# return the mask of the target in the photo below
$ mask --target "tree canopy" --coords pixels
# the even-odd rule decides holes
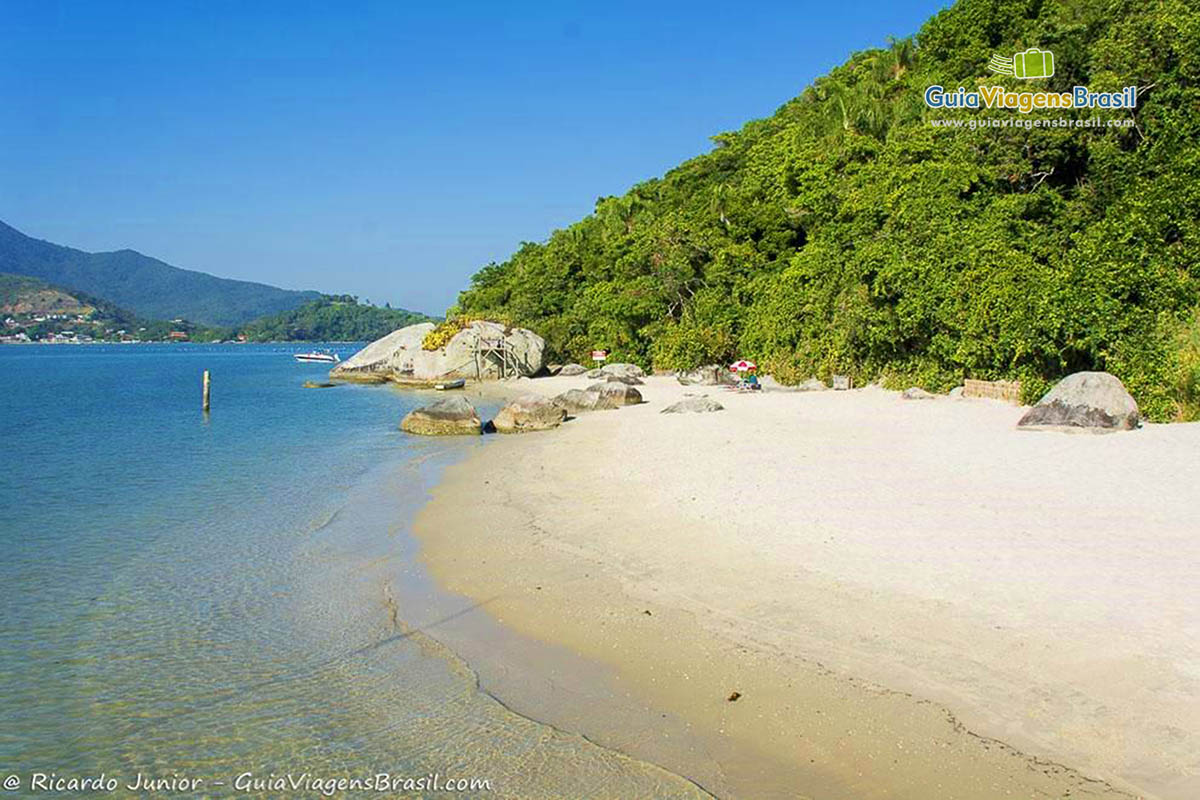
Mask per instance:
[[[1037,397],[1055,378],[1080,369],[1108,369],[1124,381],[1151,419],[1193,418],[1200,413],[1200,265],[1200,11],[1186,0],[962,0],[929,20],[916,36],[854,55],[770,116],[714,137],[715,149],[617,197],[602,197],[588,217],[479,270],[451,313],[497,316],[539,331],[557,358],[579,360],[597,346],[649,368],[687,368],[737,357],[754,358],[785,381],[842,372],[858,379],[944,390],[966,378],[1020,378],[1027,398]],[[922,99],[930,84],[971,89],[986,85],[1067,92],[1077,85],[1108,91],[1139,87],[1136,111],[930,110]],[[989,58],[1032,47],[1053,50],[1057,73],[1037,86],[988,72]],[[1024,127],[1026,119],[1101,119],[1094,127]],[[995,120],[998,127],[953,127],[954,122]],[[1132,127],[1109,127],[1107,120],[1134,119]]]
[[[380,338],[401,327],[429,320],[428,316],[421,313],[360,303],[357,298],[349,295],[324,295],[295,309],[257,320],[244,327],[241,332],[251,341],[369,341]]]

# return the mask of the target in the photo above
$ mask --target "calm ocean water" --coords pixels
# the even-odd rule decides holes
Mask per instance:
[[[295,364],[286,345],[0,346],[0,601],[0,773],[21,776],[24,795],[33,771],[67,778],[105,776],[132,783],[138,774],[202,779],[203,787],[184,796],[318,797],[311,781],[376,776],[487,779],[492,789],[455,795],[485,797],[697,797],[694,786],[672,774],[514,714],[477,688],[475,675],[452,653],[413,627],[403,600],[422,577],[405,524],[443,465],[486,441],[420,440],[398,432],[397,422],[423,396],[377,385],[301,390],[303,380],[325,376],[325,366]],[[310,780],[308,792],[246,783],[271,777]],[[201,370],[213,372],[212,413],[200,413]],[[449,796],[426,790],[375,796]]]

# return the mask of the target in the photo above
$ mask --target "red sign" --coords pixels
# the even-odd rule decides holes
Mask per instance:
[[[605,361],[608,356],[608,350],[592,350],[592,359],[595,361]]]

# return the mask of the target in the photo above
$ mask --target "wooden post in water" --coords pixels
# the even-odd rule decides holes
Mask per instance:
[[[210,374],[208,370],[204,370],[203,377],[202,411],[207,413],[210,409]]]

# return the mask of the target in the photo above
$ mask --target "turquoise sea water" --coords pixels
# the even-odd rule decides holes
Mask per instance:
[[[487,441],[418,439],[397,431],[399,418],[429,396],[374,385],[302,390],[302,381],[324,377],[327,367],[294,363],[285,345],[0,346],[0,604],[0,780],[15,774],[22,785],[8,796],[28,796],[33,774],[119,779],[116,795],[153,794],[122,789],[142,775],[204,781],[175,796],[451,796],[401,782],[426,776],[485,779],[491,786],[452,796],[504,797],[688,797],[700,793],[679,777],[513,713],[479,690],[470,667],[413,625],[403,599],[423,580],[405,524],[443,465]],[[384,772],[400,782],[398,791],[328,790],[336,779],[363,780]],[[212,413],[200,411],[201,372],[213,375]],[[283,780],[306,782],[305,789],[280,788]]]

